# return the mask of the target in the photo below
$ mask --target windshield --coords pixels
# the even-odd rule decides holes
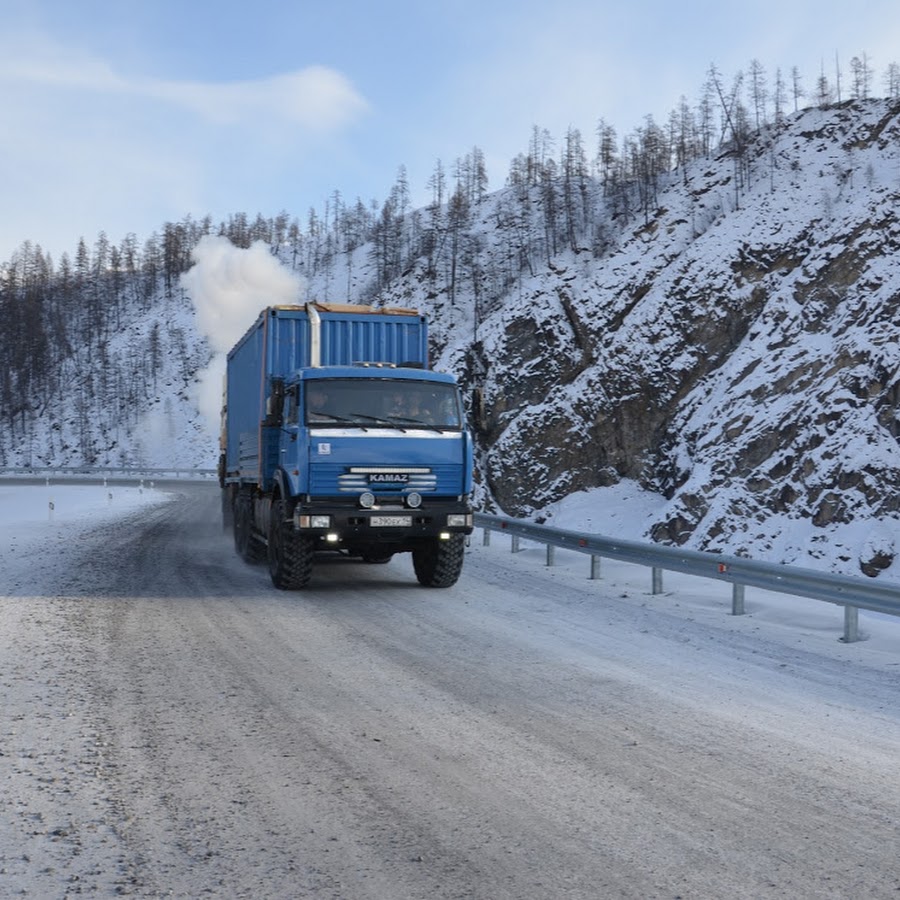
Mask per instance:
[[[460,430],[462,421],[458,392],[454,384],[384,379],[315,379],[305,383],[305,420],[308,425],[335,424],[367,426],[384,425],[395,427],[424,427],[445,430]]]

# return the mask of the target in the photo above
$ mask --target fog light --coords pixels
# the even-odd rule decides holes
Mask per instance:
[[[439,535],[439,539],[442,540],[450,540],[452,535],[448,532],[441,532]]]
[[[332,543],[337,543],[339,540],[339,535],[335,533],[328,533],[325,538],[327,542]]]
[[[420,508],[422,501],[422,496],[417,492],[410,492],[406,497],[406,503],[408,507],[415,509]]]
[[[358,501],[360,506],[365,509],[371,509],[375,503],[375,497],[373,493],[369,491],[361,493]]]

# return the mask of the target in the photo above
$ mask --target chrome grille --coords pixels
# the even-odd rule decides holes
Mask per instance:
[[[339,475],[337,479],[339,491],[347,493],[360,493],[367,490],[376,491],[389,491],[395,493],[406,493],[414,491],[419,493],[434,492],[437,487],[437,474],[419,469],[412,471],[405,470],[398,468],[392,468],[389,474],[400,474],[407,475],[408,479],[404,482],[369,482],[369,474],[384,474],[385,470],[381,467],[376,467],[372,470],[356,471]]]

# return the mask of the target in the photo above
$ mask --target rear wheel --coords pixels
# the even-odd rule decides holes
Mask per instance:
[[[223,532],[233,528],[234,524],[234,505],[231,491],[226,488],[222,488],[221,493],[221,502],[222,522]]]
[[[416,577],[421,585],[431,587],[449,587],[455,584],[461,573],[463,564],[465,544],[465,536],[461,534],[454,534],[447,540],[433,539],[423,546],[413,551],[413,564]]]
[[[282,499],[278,497],[272,505],[268,538],[268,562],[270,575],[273,583],[277,588],[284,590],[296,590],[304,588],[308,583],[312,574],[313,552],[313,539],[294,530],[292,521],[285,518],[285,506]]]
[[[249,495],[239,494],[235,501],[233,515],[233,533],[236,552],[245,562],[252,563],[260,562],[264,556],[264,546],[254,531],[252,525],[252,499]]]

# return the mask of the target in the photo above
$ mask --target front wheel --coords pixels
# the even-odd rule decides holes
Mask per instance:
[[[456,583],[461,573],[464,559],[465,535],[456,534],[445,540],[434,538],[423,546],[416,549],[412,552],[414,570],[419,583],[429,587],[450,587]]]
[[[299,590],[307,585],[312,575],[313,553],[313,538],[295,532],[291,521],[285,519],[285,505],[280,497],[272,504],[268,540],[268,562],[270,575],[274,586],[282,590]]]

